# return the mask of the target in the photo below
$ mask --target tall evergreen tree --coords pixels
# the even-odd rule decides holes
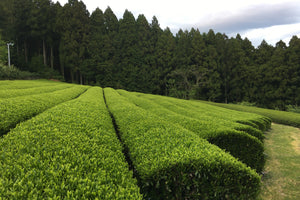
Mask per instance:
[[[37,1],[33,1],[33,6],[31,10],[30,16],[31,16],[28,22],[30,27],[30,31],[31,31],[30,35],[32,39],[36,43],[38,47],[36,48],[39,48],[39,46],[42,46],[43,58],[43,63],[46,67],[47,65],[47,51],[46,42],[50,35],[49,36],[52,27],[51,26],[52,24],[48,22],[51,18],[50,11],[50,0],[35,0]],[[43,45],[38,45],[41,44]]]
[[[126,88],[129,90],[137,90],[137,84],[135,80],[137,80],[139,75],[138,76],[137,55],[138,50],[136,45],[137,43],[137,37],[136,32],[137,32],[135,19],[132,13],[127,10],[123,13],[123,17],[118,24],[120,24],[119,29],[118,38],[117,55],[118,61],[117,59],[118,68],[120,71],[118,79],[119,80],[119,84],[122,88]]]
[[[136,21],[136,35],[137,39],[136,48],[136,64],[138,68],[139,75],[137,77],[137,91],[142,91],[150,93],[153,91],[153,86],[154,88],[152,77],[152,67],[151,65],[153,57],[154,56],[151,51],[151,39],[150,41],[151,34],[150,25],[144,15],[139,15]]]
[[[90,30],[88,46],[89,58],[90,58],[87,62],[87,68],[86,75],[88,79],[91,83],[95,83],[97,82],[102,86],[107,86],[107,82],[106,78],[111,76],[112,75],[107,68],[105,64],[105,62],[108,58],[105,51],[106,46],[105,45],[107,38],[105,37],[106,35],[106,29],[104,21],[104,13],[98,8],[91,14],[90,21]]]
[[[63,75],[66,69],[70,74],[70,78],[72,82],[78,82],[83,83],[82,71],[85,71],[83,61],[86,57],[87,49],[88,38],[89,28],[89,14],[83,2],[76,0],[69,0],[68,4],[65,4],[59,15],[58,22],[61,35],[60,51],[61,69]]]
[[[152,93],[162,94],[166,94],[167,92],[167,76],[171,71],[175,69],[175,61],[174,63],[175,50],[176,44],[175,39],[169,28],[166,28],[160,35],[159,33],[158,40],[156,46],[156,50],[154,55],[155,59],[155,63],[156,65],[151,67],[152,73],[152,81],[154,86],[152,90]]]
[[[290,97],[288,104],[295,105],[300,105],[300,40],[297,36],[293,36],[290,41],[289,44],[288,53],[287,51],[288,58],[287,63],[289,70],[289,75],[287,91],[287,96]]]
[[[29,21],[31,16],[30,15],[32,7],[32,1],[30,0],[16,0],[14,1],[13,2],[13,21],[14,19],[13,27],[12,38],[15,38],[16,42],[17,49],[19,61],[18,66],[23,68],[24,64],[23,63],[27,64],[29,61],[29,57],[30,35],[31,31],[30,29],[30,25]]]
[[[118,83],[118,75],[119,71],[117,63],[117,54],[116,54],[118,49],[117,44],[117,38],[119,30],[119,22],[116,16],[113,12],[110,7],[107,7],[107,8],[104,13],[104,18],[105,34],[103,39],[104,43],[103,55],[105,56],[105,61],[103,68],[109,72],[105,82],[106,82],[107,86],[116,87],[114,88],[119,88],[120,86]],[[102,77],[100,76],[105,76],[105,74],[104,74],[97,76],[97,82],[101,82]]]

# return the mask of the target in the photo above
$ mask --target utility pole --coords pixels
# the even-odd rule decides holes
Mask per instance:
[[[13,46],[15,44],[13,43],[9,42],[11,43],[7,43],[8,49],[8,65],[10,68],[10,46]]]

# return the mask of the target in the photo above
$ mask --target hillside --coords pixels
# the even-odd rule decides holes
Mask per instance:
[[[0,141],[0,183],[0,197],[7,199],[38,198],[117,199],[256,199],[260,191],[261,179],[260,174],[265,163],[263,142],[264,136],[263,132],[270,127],[271,120],[260,115],[236,111],[196,102],[154,95],[104,88],[78,85],[42,80],[34,81],[0,81],[0,131],[3,136]]]

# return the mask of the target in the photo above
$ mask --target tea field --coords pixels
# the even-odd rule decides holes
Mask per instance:
[[[261,173],[265,165],[264,143],[264,132],[271,127],[271,119],[258,114],[236,111],[200,102],[183,100],[167,97],[105,88],[86,86],[43,80],[33,81],[0,81],[0,199],[193,199],[257,199],[261,188]]]

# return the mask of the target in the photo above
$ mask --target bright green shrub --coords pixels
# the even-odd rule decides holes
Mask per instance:
[[[120,131],[121,139],[129,150],[129,154],[133,164],[139,176],[142,191],[146,194],[146,198],[157,199],[255,199],[259,191],[260,185],[260,176],[253,170],[216,146],[199,137],[194,133],[178,125],[165,121],[164,119],[130,103],[126,98],[121,96],[113,89],[107,88],[104,90],[108,108],[114,117]]]
[[[72,99],[77,97],[85,91],[89,87],[85,86],[75,86],[61,90],[56,91],[49,93],[40,94],[4,99],[0,99],[0,136],[9,131],[9,129],[15,127],[19,122],[24,121],[44,111],[49,108],[54,106],[58,104]]]
[[[22,71],[15,67],[13,65],[9,67],[4,65],[1,65],[1,62],[0,64],[0,80],[7,80],[24,79],[37,79],[39,77],[38,74],[29,72],[27,71]]]
[[[21,89],[0,89],[0,98],[7,98],[18,97],[22,96],[38,94],[47,93],[64,89],[71,87],[73,86],[70,84],[52,84],[54,85],[50,85],[42,87],[38,87]]]
[[[267,117],[251,113],[238,112],[205,104],[204,104],[199,101],[194,101],[178,99],[174,98],[155,95],[143,94],[141,93],[140,95],[146,98],[150,99],[166,106],[170,109],[176,110],[176,111],[189,116],[194,116],[198,118],[204,116],[208,117],[210,116],[218,118],[223,121],[236,122],[244,124],[250,125],[254,128],[264,131],[269,128],[270,128],[271,120]],[[246,126],[245,126],[245,131],[251,134],[258,134],[254,132],[256,131]],[[237,126],[236,129],[239,130],[243,130],[243,126]],[[256,137],[261,138],[257,135]]]
[[[239,105],[231,104],[225,104],[209,102],[205,102],[208,104],[210,104],[221,107],[234,110],[259,114],[265,116],[269,118],[274,122],[276,123],[288,125],[300,128],[300,114],[291,112],[281,111],[268,109],[253,107]]]
[[[269,129],[271,125],[271,121],[272,121],[270,118],[263,115],[258,114],[249,112],[245,113],[246,112],[235,111],[231,109],[228,109],[217,106],[211,105],[206,101],[200,101],[196,100],[198,101],[191,101],[191,105],[196,106],[199,108],[199,106],[204,107],[213,108],[216,110],[218,110],[225,114],[229,114],[231,119],[237,122],[244,124],[252,125],[253,126],[252,124],[256,125],[260,130],[264,131]],[[205,103],[206,106],[202,106],[205,105],[202,103]]]
[[[235,157],[246,164],[259,172],[261,172],[265,163],[263,143],[255,137],[250,135],[245,132],[241,131],[237,131],[231,126],[235,123],[227,123],[228,121],[222,123],[223,119],[213,118],[207,114],[207,117],[203,116],[202,118],[194,118],[176,113],[161,106],[154,102],[142,97],[136,97],[140,93],[129,92],[122,90],[118,90],[118,94],[119,93],[127,98],[132,102],[138,106],[150,112],[159,116],[165,120],[174,124],[177,124],[195,133],[202,138],[203,138],[223,149],[231,153]],[[175,105],[174,109],[178,109]]]
[[[33,88],[40,87],[51,86],[59,84],[67,84],[62,82],[57,82],[46,80],[42,80],[43,79],[39,80],[1,80],[0,83],[0,90],[16,89],[20,89]]]
[[[132,178],[132,173],[129,169],[122,152],[122,146],[118,140],[110,117],[104,102],[101,88],[91,88],[77,99],[60,104],[29,120],[20,124],[0,140],[0,199],[117,199],[130,199],[135,200],[142,199],[136,180]]]

